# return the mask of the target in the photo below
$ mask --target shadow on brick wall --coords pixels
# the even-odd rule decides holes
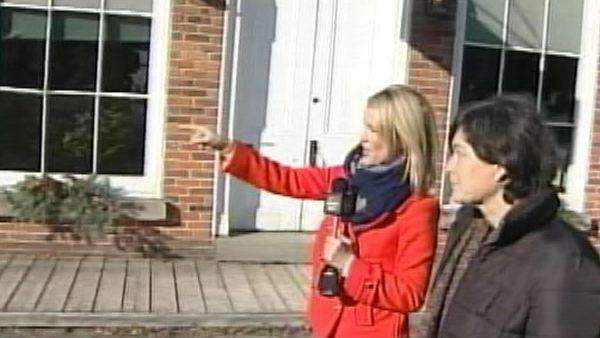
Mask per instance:
[[[117,226],[111,233],[80,232],[74,231],[69,225],[47,225],[48,229],[50,233],[45,237],[47,242],[68,243],[73,245],[82,246],[80,250],[91,249],[97,247],[113,246],[119,252],[124,254],[129,253],[134,253],[144,258],[180,258],[180,256],[174,253],[169,243],[173,242],[173,237],[152,226],[141,225],[125,226]]]

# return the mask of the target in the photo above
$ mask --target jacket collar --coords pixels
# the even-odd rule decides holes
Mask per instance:
[[[502,221],[499,226],[497,236],[492,236],[491,243],[498,245],[507,245],[550,222],[556,216],[560,203],[558,197],[554,191],[550,189],[544,189],[522,200],[511,208]],[[474,219],[483,217],[480,211],[476,208],[472,206],[465,206],[457,212],[455,225],[460,234]]]
[[[560,203],[558,197],[554,191],[548,188],[538,192],[522,200],[509,211],[502,222],[500,232],[496,242],[501,245],[511,243],[517,240],[532,231],[543,226],[551,221],[556,216]]]

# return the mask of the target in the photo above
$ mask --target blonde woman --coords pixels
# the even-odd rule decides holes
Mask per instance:
[[[191,141],[221,152],[223,171],[269,192],[302,199],[324,200],[331,188],[332,180],[342,177],[348,180],[350,188],[357,194],[356,210],[342,229],[342,236],[332,237],[333,216],[325,215],[312,248],[313,281],[309,302],[309,323],[315,337],[408,337],[408,313],[419,309],[424,301],[436,246],[439,211],[438,201],[429,194],[435,179],[436,131],[432,108],[425,98],[408,86],[393,85],[369,97],[364,114],[364,126],[359,145],[349,152],[343,166],[291,168],[268,159],[239,142],[227,140],[202,127],[197,127]],[[318,289],[320,274],[326,264],[336,268],[340,274],[340,294],[334,297],[321,295]]]

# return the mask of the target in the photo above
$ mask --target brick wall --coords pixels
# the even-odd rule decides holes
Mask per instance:
[[[168,101],[164,184],[165,197],[175,204],[181,220],[181,226],[160,229],[174,238],[193,240],[209,244],[213,199],[213,182],[214,158],[212,153],[202,152],[195,146],[189,144],[189,131],[180,129],[179,124],[191,124],[215,126],[217,121],[219,78],[222,48],[223,32],[224,1],[175,0],[173,6]]]
[[[410,45],[409,68],[409,84],[424,94],[434,107],[439,139],[438,173],[441,173],[443,155],[448,107],[451,97],[450,86],[453,57],[455,29],[455,15],[441,16],[430,15],[425,12],[425,0],[415,0],[413,6]],[[437,177],[442,178],[441,174]]]
[[[590,165],[588,179],[586,187],[586,209],[589,213],[590,217],[597,222],[600,222],[600,57],[598,61],[597,78],[597,89],[595,105],[595,111],[592,129],[592,146],[589,161]]]
[[[450,87],[454,45],[455,27],[455,16],[451,15],[442,17],[429,15],[425,12],[426,5],[424,0],[414,0],[413,7],[410,43],[409,72],[409,84],[425,95],[434,107],[440,147],[438,154],[438,176],[441,180],[442,174],[443,150],[446,137],[447,117],[451,96]],[[426,318],[423,311],[410,315],[410,331],[412,335],[420,336],[423,332]],[[445,246],[446,236],[445,231],[440,231],[438,239],[438,245],[436,257],[436,265]],[[440,225],[449,222],[453,215],[443,213]],[[438,178],[437,190],[440,190],[440,182]],[[434,266],[434,271],[438,267]]]

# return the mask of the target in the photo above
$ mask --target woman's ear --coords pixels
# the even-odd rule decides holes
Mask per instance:
[[[495,179],[497,183],[506,183],[508,180],[508,175],[506,170],[504,167],[497,165],[496,168],[496,172],[494,176],[494,180]]]

